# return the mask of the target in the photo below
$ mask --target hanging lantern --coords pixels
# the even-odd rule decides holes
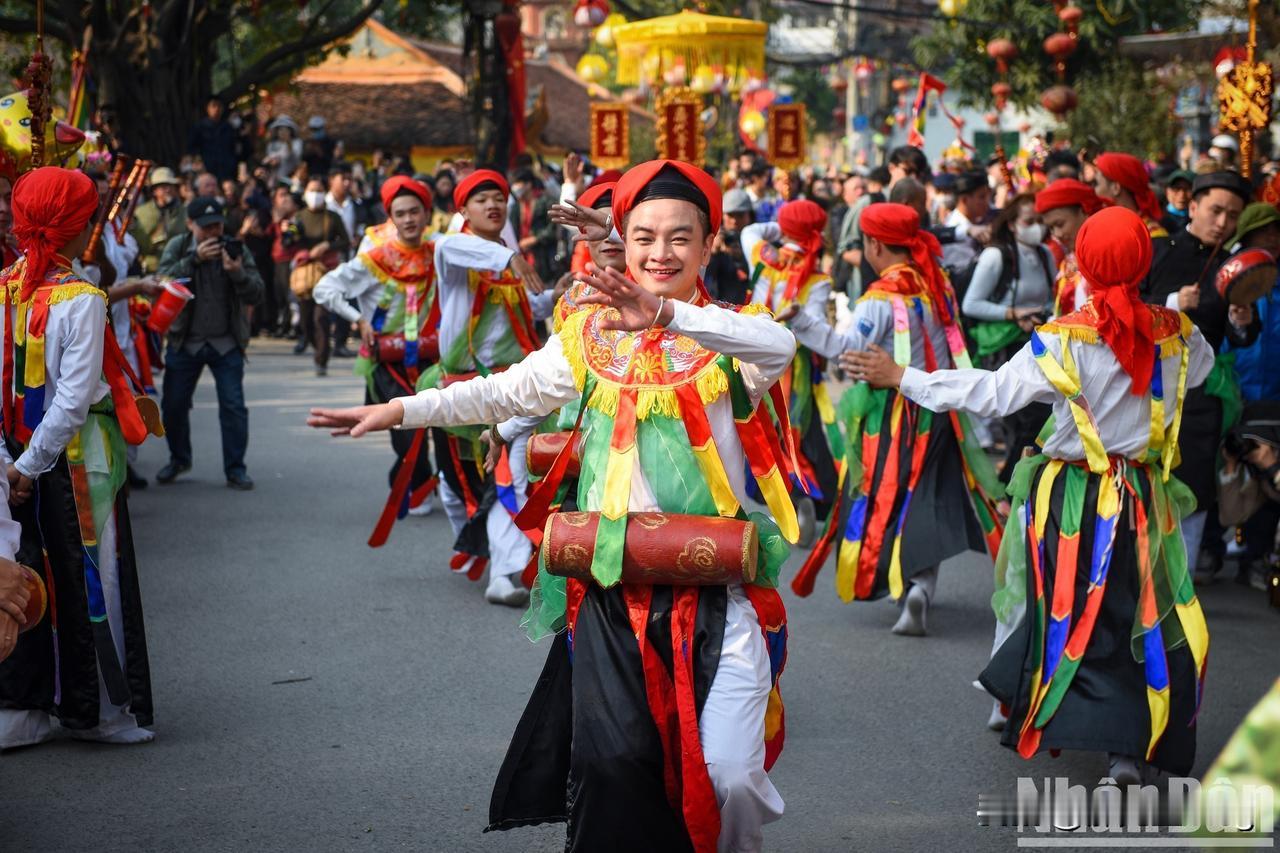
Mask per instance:
[[[1018,55],[1018,48],[1010,39],[998,38],[988,42],[986,49],[987,54],[996,61],[999,74],[1008,74],[1008,63]]]
[[[939,0],[938,7],[940,12],[945,16],[951,18],[955,18],[963,14],[967,6],[968,0]]]
[[[662,75],[665,83],[670,86],[683,86],[686,82],[687,76],[685,67],[683,63],[678,63],[665,70]]]
[[[575,72],[580,79],[587,83],[597,83],[604,79],[608,72],[609,66],[605,58],[597,54],[585,54],[576,65]]]
[[[1057,85],[1046,90],[1041,96],[1040,102],[1044,108],[1055,115],[1061,121],[1072,110],[1077,106],[1078,96],[1072,87],[1064,85]]]
[[[711,67],[707,65],[699,65],[695,69],[689,85],[696,92],[700,94],[709,94],[716,88],[716,77],[715,73]]]
[[[1078,26],[1083,17],[1083,11],[1079,6],[1069,5],[1062,8],[1058,11],[1058,16],[1061,22],[1067,27],[1069,32],[1075,33]]]
[[[856,80],[860,83],[864,83],[869,80],[874,72],[874,67],[872,63],[864,59],[858,62],[854,68],[854,75]]]
[[[762,113],[757,110],[751,110],[743,114],[740,119],[740,128],[743,134],[750,139],[754,139],[764,132],[766,126],[766,122]]]
[[[596,44],[605,49],[612,49],[614,46],[614,36],[613,31],[614,27],[625,24],[627,19],[622,15],[617,13],[613,13],[607,15],[603,22],[596,30],[594,36]]]
[[[984,120],[986,124],[994,128],[999,125],[999,117],[998,113],[993,111],[985,113]]]
[[[610,10],[607,0],[577,0],[574,12],[574,24],[585,29],[598,27],[603,24],[609,14]]]
[[[831,78],[829,84],[834,93],[841,97],[846,92],[848,85],[847,78],[842,69],[837,69]]]
[[[1029,133],[1031,131],[1032,127],[1031,123],[1024,120],[1019,124],[1018,129],[1020,133],[1025,134]]]
[[[991,92],[995,98],[997,110],[1002,110],[1007,106],[1008,99],[1012,92],[1012,87],[1007,83],[1002,81],[992,85]]]
[[[915,80],[911,78],[900,77],[894,79],[891,84],[892,89],[901,96],[915,87]]]
[[[838,107],[833,110],[832,117],[834,125],[839,128],[845,128],[847,121],[847,111],[842,107]]]
[[[1076,38],[1067,33],[1060,32],[1052,34],[1045,39],[1043,46],[1046,53],[1053,58],[1055,71],[1060,82],[1065,78],[1067,58],[1075,51],[1078,45]]]

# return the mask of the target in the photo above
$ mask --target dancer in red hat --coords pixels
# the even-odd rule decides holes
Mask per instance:
[[[13,186],[13,230],[24,257],[0,274],[0,290],[4,295],[3,404],[4,452],[15,517],[23,529],[18,561],[43,570],[52,613],[24,635],[0,671],[0,749],[32,744],[54,736],[53,720],[77,738],[113,743],[140,743],[152,740],[152,701],[147,650],[129,514],[124,491],[126,444],[139,444],[148,433],[127,380],[124,358],[107,328],[106,292],[72,273],[71,262],[86,250],[99,197],[93,180],[81,173],[48,166],[27,173]]]
[[[995,550],[1000,535],[999,486],[993,469],[962,417],[941,417],[901,395],[859,383],[849,390],[840,407],[847,412],[847,454],[842,473],[843,494],[826,530],[791,586],[801,596],[811,593],[816,575],[833,549],[837,549],[836,591],[844,601],[892,597],[902,605],[893,633],[919,637],[927,633],[927,611],[934,597],[939,563],[966,550]],[[859,221],[866,241],[864,256],[880,276],[856,302],[849,332],[840,335],[827,326],[808,337],[815,351],[830,358],[873,345],[889,347],[897,364],[930,372],[970,366],[957,318],[955,297],[938,261],[942,251],[934,235],[921,229],[918,211],[903,204],[879,203],[866,206]]]
[[[1054,314],[1058,316],[1071,313],[1084,305],[1088,298],[1085,282],[1078,269],[1075,258],[1075,244],[1078,231],[1088,217],[1110,204],[1108,200],[1102,198],[1088,185],[1071,178],[1063,178],[1053,182],[1036,194],[1034,207],[1052,236],[1060,242],[1065,250],[1065,256],[1060,264],[1054,285]]]
[[[548,513],[569,456],[563,455],[531,498],[525,523],[548,531],[527,625],[533,636],[559,632],[501,771],[490,808],[492,830],[566,819],[571,851],[761,850],[763,824],[780,817],[783,805],[766,772],[781,746],[783,715],[776,679],[785,659],[785,615],[774,585],[797,524],[786,487],[788,460],[763,399],[794,358],[794,337],[759,307],[712,304],[698,278],[720,221],[718,184],[685,162],[653,161],[630,170],[613,190],[612,215],[626,241],[628,275],[610,269],[582,279],[593,288],[546,346],[506,371],[379,406],[340,411],[314,410],[310,424],[353,434],[396,427],[493,422],[521,414],[542,415],[582,398],[581,439],[565,446],[581,448],[579,504],[587,513]],[[749,469],[778,523],[744,509]],[[717,531],[745,533],[730,549]],[[774,393],[773,404],[784,414],[785,399]]]
[[[844,456],[844,445],[824,381],[825,361],[809,344],[815,330],[824,337],[831,331],[826,312],[832,286],[831,278],[819,269],[828,214],[817,204],[808,200],[794,200],[780,206],[776,222],[758,223],[745,227],[741,233],[742,248],[752,268],[753,287],[752,302],[764,305],[781,321],[786,322],[796,336],[799,348],[791,371],[781,380],[790,402],[791,423],[787,425],[799,446],[801,468],[794,495],[801,529],[800,546],[809,547],[813,542],[816,518],[826,519],[838,493],[836,460]]]
[[[935,411],[962,409],[983,416],[1001,416],[1036,401],[1053,404],[1056,424],[1040,455],[1023,460],[1012,478],[1015,509],[1000,550],[996,608],[1027,609],[1015,632],[999,648],[979,680],[1010,711],[1002,742],[1027,758],[1043,750],[1078,749],[1110,753],[1109,775],[1122,785],[1143,779],[1148,764],[1176,775],[1187,775],[1194,760],[1195,727],[1208,649],[1208,632],[1188,571],[1178,521],[1193,504],[1187,487],[1171,476],[1186,389],[1203,381],[1213,365],[1212,349],[1184,313],[1143,304],[1137,290],[1151,263],[1152,245],[1145,222],[1133,212],[1117,206],[1093,215],[1080,230],[1076,242],[1077,263],[1089,286],[1090,300],[1079,310],[1039,327],[1024,348],[997,371],[964,370],[927,373],[897,364],[882,351],[851,352],[843,359],[855,377],[880,387],[897,388],[905,396]]]
[[[1098,195],[1111,201],[1115,204],[1139,214],[1153,239],[1167,238],[1169,234],[1161,223],[1163,212],[1150,184],[1150,179],[1143,163],[1136,157],[1125,153],[1105,152],[1097,157],[1092,164],[1095,170],[1094,187]]]
[[[438,359],[436,332],[440,318],[435,302],[434,245],[426,237],[433,195],[426,186],[406,176],[394,176],[381,185],[381,200],[393,230],[390,239],[366,239],[359,254],[324,275],[316,285],[311,298],[318,304],[359,328],[361,348],[353,370],[366,381],[366,403],[379,403],[414,393],[419,374]],[[388,475],[392,491],[372,544],[381,544],[398,514],[428,514],[432,472],[424,437],[398,432],[390,437],[396,458]],[[413,472],[397,486],[397,475],[406,463]]]

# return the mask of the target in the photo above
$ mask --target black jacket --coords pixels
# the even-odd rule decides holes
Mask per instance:
[[[1227,250],[1202,243],[1186,230],[1166,239],[1154,241],[1155,255],[1149,275],[1142,289],[1143,299],[1149,303],[1164,305],[1168,297],[1187,285],[1195,283],[1199,286],[1199,306],[1186,312],[1216,352],[1220,349],[1224,340],[1230,340],[1233,346],[1247,347],[1258,338],[1261,326],[1257,313],[1249,327],[1238,331],[1227,322],[1227,304],[1218,293],[1215,284],[1216,274],[1230,255]]]

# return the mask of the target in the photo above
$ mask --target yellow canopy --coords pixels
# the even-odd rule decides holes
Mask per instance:
[[[677,14],[615,26],[613,32],[619,59],[617,81],[625,86],[656,79],[667,69],[682,64],[691,79],[699,65],[714,68],[721,72],[727,81],[740,82],[752,73],[763,74],[765,65],[765,42],[769,25],[758,21],[716,16],[685,10]]]

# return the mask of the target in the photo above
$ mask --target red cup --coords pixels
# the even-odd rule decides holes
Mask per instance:
[[[162,335],[168,331],[174,321],[189,301],[193,298],[193,293],[183,284],[188,279],[178,279],[164,283],[162,292],[153,304],[146,326],[151,330]]]

